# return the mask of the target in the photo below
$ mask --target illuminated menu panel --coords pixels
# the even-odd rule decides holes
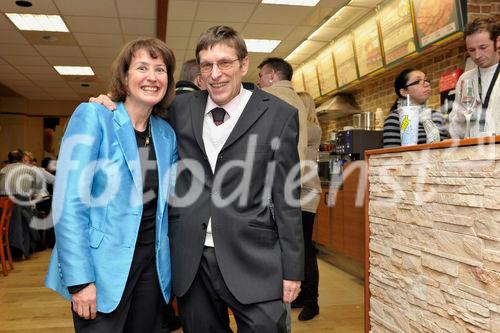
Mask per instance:
[[[318,79],[316,66],[316,62],[314,60],[309,62],[302,67],[306,91],[310,93],[313,98],[316,98],[321,96],[321,94]]]
[[[294,72],[292,79],[292,83],[293,87],[296,92],[305,91],[304,83],[303,80],[302,69],[295,69]]]
[[[333,58],[333,47],[327,47],[316,59],[317,63],[318,75],[321,93],[324,95],[338,88],[336,79]]]
[[[460,28],[459,9],[455,0],[412,0],[413,2],[417,36],[420,47],[424,47],[445,37],[458,31]]]
[[[357,79],[358,78],[354,53],[352,34],[346,34],[334,42],[333,49],[339,88]]]
[[[372,16],[358,26],[354,31],[354,40],[356,51],[357,62],[360,76],[363,76],[373,71],[382,67],[383,63],[377,24],[376,17]]]
[[[409,0],[393,0],[384,4],[380,10],[380,24],[386,64],[389,64],[403,57],[416,51],[416,48]]]

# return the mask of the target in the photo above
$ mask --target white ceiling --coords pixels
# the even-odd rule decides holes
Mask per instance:
[[[110,64],[126,41],[142,36],[156,36],[156,0],[32,0],[33,6],[28,8],[18,7],[13,0],[0,0],[0,83],[16,93],[29,99],[40,100],[82,100],[106,91]],[[194,57],[194,49],[199,35],[208,27],[220,24],[230,25],[247,38],[281,39],[281,44],[270,54],[250,53],[250,70],[245,81],[257,81],[257,65],[265,58],[271,56],[286,57],[319,26],[349,1],[345,0],[321,0],[316,7],[301,7],[277,5],[262,5],[259,0],[221,0],[217,1],[201,0],[169,0],[166,43],[174,50],[177,61],[176,77],[183,62]],[[61,15],[71,33],[21,32],[3,14],[9,12],[55,14]],[[351,0],[350,6],[359,7],[354,10],[355,15],[344,15],[335,26],[314,40],[316,50],[322,47],[341,32],[356,19],[366,14],[381,1],[377,0]],[[96,77],[60,77],[53,68],[53,65],[92,66]],[[45,36],[57,37],[55,41],[46,41]],[[81,83],[88,83],[90,87],[82,87]]]

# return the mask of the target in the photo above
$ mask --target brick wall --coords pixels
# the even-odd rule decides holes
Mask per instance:
[[[492,16],[499,20],[500,20],[500,1],[496,0],[469,0],[467,4],[468,6],[468,18],[469,20],[473,19],[477,17]]]

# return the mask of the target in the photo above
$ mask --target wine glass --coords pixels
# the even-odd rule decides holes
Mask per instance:
[[[477,92],[476,85],[473,79],[464,79],[461,83],[461,98],[460,102],[464,108],[464,115],[466,119],[466,128],[465,137],[470,137],[470,123],[471,117],[477,105]]]

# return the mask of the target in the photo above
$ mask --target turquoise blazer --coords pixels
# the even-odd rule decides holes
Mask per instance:
[[[69,122],[61,145],[54,191],[52,212],[56,236],[56,244],[53,250],[45,282],[47,287],[53,289],[67,299],[72,299],[66,287],[94,282],[97,293],[97,311],[108,313],[114,310],[120,302],[130,270],[143,209],[142,202],[143,191],[140,160],[133,126],[123,103],[118,103],[116,111],[111,112],[101,105],[94,103],[82,103],[76,109]],[[159,187],[156,220],[156,262],[159,281],[165,300],[169,301],[171,286],[170,252],[168,234],[168,213],[167,200],[174,187],[175,174],[174,165],[177,159],[176,138],[173,130],[166,121],[151,116],[151,131],[158,165]]]

